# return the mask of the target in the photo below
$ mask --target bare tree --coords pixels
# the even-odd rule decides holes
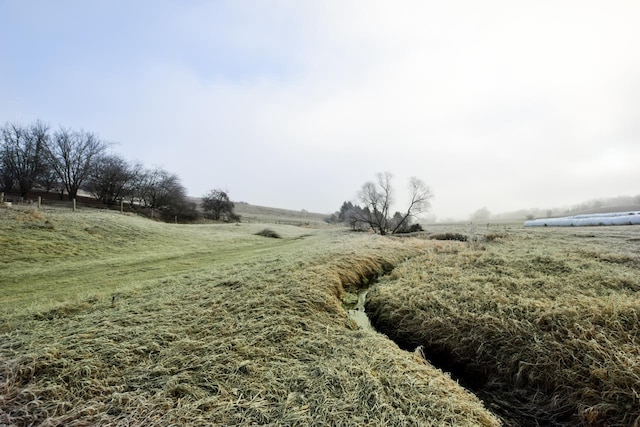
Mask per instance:
[[[148,171],[145,168],[142,163],[138,162],[129,164],[131,175],[132,173],[131,180],[126,184],[125,194],[131,206],[138,205],[142,205],[142,200],[141,195],[143,186],[146,181],[146,175]]]
[[[351,220],[368,224],[373,230],[383,235],[396,233],[405,229],[410,225],[411,220],[421,213],[428,210],[432,196],[430,189],[420,179],[412,177],[409,182],[410,201],[405,211],[395,213],[392,217],[390,213],[394,200],[394,192],[391,184],[392,174],[388,172],[376,174],[377,182],[368,182],[364,184],[358,194],[358,200],[363,204],[363,208],[352,210],[352,214],[356,216]]]
[[[407,223],[418,215],[427,211],[431,207],[430,200],[433,196],[429,187],[421,180],[415,177],[411,177],[409,183],[409,189],[410,199],[409,204],[404,214],[401,219],[392,230],[392,234],[409,225],[411,225]]]
[[[161,217],[166,221],[172,221],[176,219],[183,221],[192,221],[198,219],[199,215],[196,204],[188,199],[185,187],[181,184],[180,179],[177,175],[169,172],[161,168],[157,168],[145,170],[141,169],[139,165],[134,165],[134,179],[132,182],[132,200],[144,208],[157,209],[160,213]]]
[[[11,192],[14,186],[14,178],[9,169],[5,166],[4,159],[0,156],[0,191],[5,192]]]
[[[2,160],[3,186],[10,190],[14,182],[18,185],[21,197],[26,197],[33,188],[43,170],[45,163],[45,155],[49,137],[48,126],[37,120],[33,125],[26,127],[15,124],[6,124],[0,131],[2,142],[0,154]]]
[[[129,187],[135,176],[135,171],[124,158],[116,154],[107,154],[99,157],[96,162],[89,175],[87,182],[86,189],[92,193],[97,199],[108,205],[112,205],[123,199],[127,194]]]
[[[202,197],[202,207],[205,212],[205,216],[209,218],[217,221],[221,220],[226,221],[236,221],[241,217],[234,212],[234,204],[230,199],[228,195],[228,191],[219,189],[214,189]]]
[[[137,178],[136,188],[136,192],[139,203],[144,207],[158,209],[171,205],[174,199],[186,197],[186,189],[181,185],[179,177],[161,168],[155,168],[142,171]]]
[[[159,179],[155,184],[151,191],[153,195],[152,199],[154,207],[163,208],[168,208],[177,205],[185,199],[187,194],[185,187],[181,184],[180,179],[177,174],[169,173],[164,170]]]
[[[389,219],[389,211],[392,201],[392,191],[391,182],[392,176],[390,172],[385,172],[376,174],[377,183],[370,181],[364,184],[358,195],[359,201],[364,204],[364,211],[361,213],[367,217],[361,219],[382,235],[386,235],[389,229],[388,225]]]
[[[46,192],[50,192],[53,191],[58,194],[61,201],[64,196],[64,185],[56,173],[50,165],[49,161],[47,159],[42,166],[42,171],[38,175],[37,186]]]
[[[73,132],[68,129],[61,128],[54,136],[49,146],[48,153],[49,164],[64,186],[70,200],[76,198],[78,190],[87,179],[98,158],[106,150],[106,145],[93,133],[82,131]]]

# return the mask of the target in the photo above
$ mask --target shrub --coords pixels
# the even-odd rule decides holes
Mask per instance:
[[[456,241],[465,242],[468,240],[467,236],[460,233],[456,233],[446,232],[448,233],[444,233],[434,234],[429,237],[434,240],[449,240]]]
[[[395,234],[402,234],[418,232],[425,231],[419,223],[415,223],[407,227],[404,227],[395,232],[397,233]]]
[[[274,238],[281,238],[281,236],[276,232],[270,229],[264,229],[255,234],[257,235],[265,237]]]

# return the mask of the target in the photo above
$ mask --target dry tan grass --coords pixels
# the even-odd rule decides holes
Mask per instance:
[[[130,236],[141,230],[147,242],[162,243],[170,248],[147,247],[148,252],[173,250],[177,260],[167,260],[172,267],[159,276],[152,270],[133,284],[116,274],[109,275],[117,292],[100,291],[84,299],[72,298],[52,306],[47,304],[10,311],[12,321],[4,325],[0,337],[0,424],[63,426],[108,425],[333,425],[498,426],[498,420],[472,395],[416,355],[401,350],[383,335],[357,329],[339,303],[343,289],[418,254],[424,246],[424,241],[384,239],[376,236],[324,230],[309,236],[296,227],[273,227],[284,239],[267,239],[253,235],[260,228],[228,226],[189,226],[154,225],[150,228],[126,217],[95,215],[102,235],[122,225]],[[67,235],[83,236],[78,245],[95,238],[66,225],[79,218],[53,216],[59,239],[49,243],[67,258],[74,258],[69,249],[55,247]],[[115,237],[109,237],[100,255],[104,262],[116,256],[136,255],[144,243],[119,246]],[[176,266],[184,255],[186,262],[200,244],[207,257],[198,257],[190,272]],[[78,247],[73,266],[91,268],[93,261]],[[101,270],[85,280],[85,290],[109,271]],[[190,242],[175,241],[178,232],[184,232]],[[214,245],[223,255],[207,252],[205,245]],[[43,291],[24,284],[34,296]],[[157,258],[151,256],[146,266],[152,269]],[[89,216],[81,218],[84,225],[94,222]],[[20,264],[29,278],[28,264]]]
[[[640,268],[639,227],[620,227],[576,231],[571,229],[512,231],[473,246],[456,242],[433,242],[427,252],[402,264],[369,295],[367,309],[373,312],[373,323],[408,348],[423,345],[427,357],[449,366],[460,374],[475,376],[477,389],[487,398],[491,395],[498,408],[528,424],[635,426],[640,422]]]

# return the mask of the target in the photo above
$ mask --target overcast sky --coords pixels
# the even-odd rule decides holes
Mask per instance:
[[[235,1],[0,0],[0,123],[41,119],[51,125],[94,131],[124,157],[177,173],[192,197],[218,187],[229,189],[232,199],[260,205],[331,213],[346,200],[354,200],[358,189],[378,172],[392,171],[400,205],[408,177],[422,178],[434,192],[432,211],[438,218],[466,218],[482,206],[494,213],[534,207],[561,207],[600,197],[640,194],[640,1],[510,1],[347,1],[343,0]]]

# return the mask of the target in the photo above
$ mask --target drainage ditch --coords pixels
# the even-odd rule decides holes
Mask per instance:
[[[372,325],[368,315],[365,310],[366,297],[368,293],[368,289],[358,291],[356,297],[356,301],[355,305],[348,306],[347,311],[351,319],[361,328],[365,330],[375,330]]]
[[[399,338],[393,325],[376,324],[376,319],[370,319],[366,309],[366,299],[370,289],[377,281],[378,276],[363,279],[360,286],[348,287],[343,298],[343,305],[351,319],[362,329],[376,331],[387,335],[402,349],[412,352],[419,348],[422,355],[430,364],[450,374],[452,378],[465,388],[478,396],[489,410],[495,413],[502,420],[504,427],[524,427],[545,425],[549,426],[560,427],[571,425],[569,418],[560,420],[551,418],[541,409],[532,408],[525,390],[518,391],[501,389],[496,389],[495,384],[481,372],[471,369],[466,365],[455,360],[452,354],[446,350],[426,347],[421,343],[411,339]]]

